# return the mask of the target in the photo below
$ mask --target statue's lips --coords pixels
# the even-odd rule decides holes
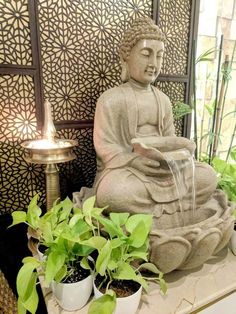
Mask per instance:
[[[144,71],[148,74],[151,75],[155,75],[155,71]]]

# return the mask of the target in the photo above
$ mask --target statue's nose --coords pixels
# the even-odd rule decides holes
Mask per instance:
[[[153,55],[151,55],[149,59],[149,65],[155,67],[156,69],[157,65],[157,60],[155,56]]]

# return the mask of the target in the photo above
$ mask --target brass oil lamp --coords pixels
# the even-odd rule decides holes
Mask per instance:
[[[63,139],[55,139],[56,131],[52,118],[50,101],[46,100],[44,106],[44,119],[43,134],[42,139],[25,141],[21,145],[24,149],[24,157],[27,162],[31,163],[42,164],[46,165],[45,171],[46,181],[46,195],[47,211],[52,207],[54,201],[60,197],[59,173],[57,164],[65,162],[70,161],[76,158],[76,157],[72,149],[79,144],[75,140]]]

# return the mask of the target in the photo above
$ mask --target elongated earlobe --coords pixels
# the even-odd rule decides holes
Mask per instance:
[[[120,59],[121,59],[122,72],[121,73],[121,79],[123,83],[127,82],[130,78],[129,70],[127,62],[123,60],[122,56]]]

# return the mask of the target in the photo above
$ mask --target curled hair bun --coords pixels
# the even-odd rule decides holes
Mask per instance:
[[[154,22],[151,18],[147,17],[142,17],[137,19],[136,19],[131,26],[125,33],[121,41],[120,46],[120,53],[123,60],[126,60],[129,55],[131,50],[139,40],[144,39],[154,39],[160,41],[165,42],[166,40],[165,36],[157,25],[154,24]]]

